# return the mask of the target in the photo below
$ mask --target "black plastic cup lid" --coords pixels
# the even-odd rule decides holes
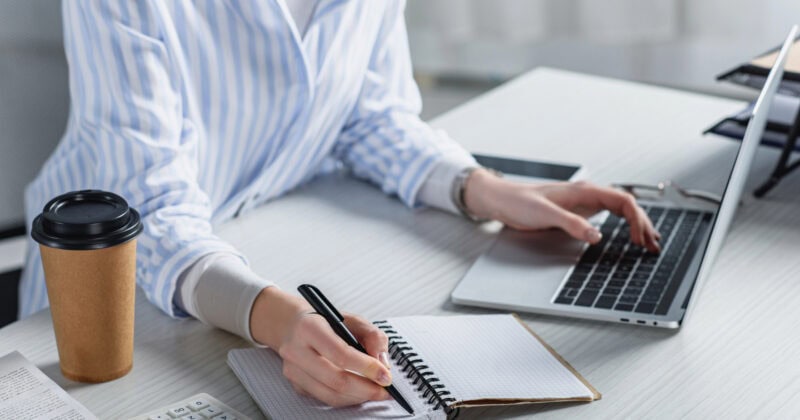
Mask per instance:
[[[42,213],[34,219],[31,232],[32,238],[42,245],[54,248],[73,250],[88,250],[106,248],[121,244],[134,238],[143,230],[138,212],[129,206],[123,198],[116,194],[99,190],[83,190],[66,193],[53,199],[45,205]]]

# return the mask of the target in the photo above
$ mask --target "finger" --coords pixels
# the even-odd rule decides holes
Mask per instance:
[[[355,336],[359,342],[363,345],[369,354],[376,358],[388,368],[390,368],[388,356],[388,338],[385,333],[373,324],[360,317],[350,314],[344,314],[346,325]]]
[[[335,366],[358,373],[382,386],[387,386],[391,384],[391,371],[376,359],[349,346],[340,338],[336,335],[327,323],[319,317],[308,317],[313,321],[309,327],[311,331],[307,334],[308,345],[323,357],[331,361]]]
[[[641,207],[636,203],[635,199],[631,194],[613,189],[609,187],[603,187],[587,183],[583,183],[578,186],[582,191],[581,196],[586,205],[595,206],[601,208],[605,208],[617,215],[625,218],[630,227],[631,238],[632,242],[638,245],[647,246],[646,233],[648,229],[652,229],[652,225],[647,215]]]
[[[645,236],[646,244],[647,249],[652,252],[659,253],[661,249],[659,242],[660,238],[660,234],[656,231],[651,221],[648,217],[647,222],[647,228]]]
[[[284,376],[293,384],[293,386],[302,390],[309,395],[332,407],[341,407],[363,403],[367,399],[361,399],[350,395],[337,393],[336,391],[310,376],[297,365],[292,363],[284,363],[283,372]]]
[[[661,249],[661,247],[654,235],[648,235],[647,244],[647,249],[652,252],[656,253],[660,253]]]
[[[330,388],[337,393],[349,395],[355,399],[362,401],[371,400],[382,400],[388,397],[388,393],[379,385],[361,376],[338,367],[309,348],[299,356],[302,362],[296,364],[311,377]]]
[[[543,212],[550,213],[544,216],[549,218],[553,221],[555,225],[563,230],[573,237],[580,240],[586,241],[593,244],[599,242],[602,236],[599,230],[593,226],[584,218],[564,209],[549,201],[543,201]]]
[[[641,245],[648,249],[648,251],[656,253],[660,252],[660,246],[657,237],[659,236],[654,227],[652,222],[643,209],[637,205],[636,209],[639,214],[639,220],[641,224],[642,236],[643,243]]]

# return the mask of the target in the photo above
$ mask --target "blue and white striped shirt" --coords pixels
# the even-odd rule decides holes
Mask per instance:
[[[73,189],[96,188],[117,192],[142,213],[145,228],[137,247],[137,281],[151,301],[171,316],[183,315],[173,302],[177,277],[201,257],[218,252],[239,253],[213,234],[213,226],[280,195],[338,161],[351,168],[354,174],[380,185],[386,193],[398,195],[409,207],[416,204],[418,191],[435,165],[456,155],[462,162],[469,158],[457,144],[419,119],[420,97],[412,75],[401,1],[320,0],[302,37],[298,32],[283,0],[200,1],[143,1],[63,0],[65,50],[70,70],[71,111],[65,135],[34,181],[27,187],[25,200],[28,226],[50,198]],[[38,248],[30,240],[21,287],[21,317],[48,306]]]

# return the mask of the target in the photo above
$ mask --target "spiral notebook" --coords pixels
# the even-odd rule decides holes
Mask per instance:
[[[297,395],[282,374],[282,361],[272,350],[256,348],[231,350],[228,354],[228,364],[263,412],[272,418],[368,419],[377,418],[445,418],[463,407],[476,406],[597,400],[601,396],[586,380],[514,315],[468,315],[464,316],[418,316],[394,318],[375,322],[389,336],[393,384],[413,407],[415,416],[408,415],[395,401],[368,402],[358,406],[334,409],[314,399]]]

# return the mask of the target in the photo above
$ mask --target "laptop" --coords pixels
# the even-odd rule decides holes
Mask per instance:
[[[479,258],[451,294],[453,303],[484,307],[667,328],[678,328],[686,317],[690,302],[708,277],[714,260],[721,247],[740,199],[753,158],[765,128],[769,109],[781,80],[789,49],[798,34],[798,26],[794,26],[787,37],[758,97],[723,194],[721,198],[667,184],[659,184],[655,194],[648,198],[637,194],[639,203],[645,210],[662,236],[660,254],[653,254],[629,242],[629,227],[624,220],[606,211],[596,215],[592,222],[598,224],[603,236],[601,243],[590,245],[570,239],[562,232],[553,230],[530,233],[503,229],[491,249]]]

